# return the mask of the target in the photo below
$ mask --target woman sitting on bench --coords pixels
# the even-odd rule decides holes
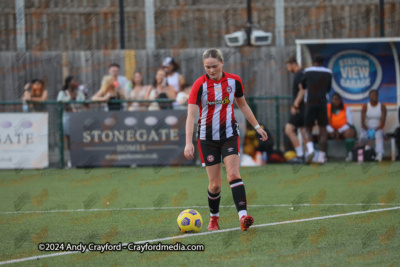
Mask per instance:
[[[352,157],[351,152],[355,142],[355,137],[356,133],[353,126],[353,117],[352,112],[350,107],[343,103],[342,98],[337,92],[332,95],[331,104],[327,104],[327,109],[329,124],[327,125],[328,137],[330,139],[344,139],[346,146],[346,154],[347,156],[346,161],[351,161]]]
[[[377,154],[376,158],[374,158],[378,161],[382,161],[384,150],[383,142],[384,136],[383,130],[385,123],[387,111],[385,105],[382,103],[378,102],[378,91],[374,89],[369,92],[370,101],[362,107],[361,119],[362,127],[361,131],[360,140],[363,144],[367,139],[374,140],[375,138],[375,150]]]

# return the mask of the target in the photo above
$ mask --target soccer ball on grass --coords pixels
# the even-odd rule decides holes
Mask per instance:
[[[199,232],[202,227],[203,223],[202,217],[201,217],[200,213],[193,209],[188,209],[183,211],[179,214],[179,215],[177,219],[178,226],[181,232],[184,233],[195,233]]]

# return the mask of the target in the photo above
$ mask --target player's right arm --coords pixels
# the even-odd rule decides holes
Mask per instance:
[[[198,107],[201,102],[202,88],[202,84],[205,82],[204,77],[200,77],[193,85],[189,96],[188,103],[188,113],[186,123],[186,144],[184,152],[185,157],[189,160],[193,160],[194,156],[194,147],[192,142],[194,125],[197,113]]]
[[[185,157],[189,160],[193,160],[194,156],[194,148],[192,140],[193,134],[194,124],[197,113],[198,106],[194,104],[188,104],[188,114],[186,122],[186,144],[184,152]]]

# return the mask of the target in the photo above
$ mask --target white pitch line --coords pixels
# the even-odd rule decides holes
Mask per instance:
[[[188,206],[186,207],[140,207],[126,208],[104,209],[87,209],[65,210],[47,210],[25,211],[10,211],[0,212],[0,214],[13,214],[34,213],[44,213],[67,212],[80,212],[103,211],[119,211],[142,210],[157,210],[164,209],[162,210],[177,209],[209,209],[209,206]],[[283,207],[306,206],[312,207],[321,206],[365,206],[369,205],[390,206],[395,206],[400,205],[400,203],[391,203],[387,204],[377,203],[371,203],[367,204],[361,203],[353,203],[355,204],[347,203],[331,203],[333,204],[326,203],[322,203],[317,205],[313,205],[308,203],[302,204],[281,204],[259,205],[248,205],[247,207],[253,208],[272,207]],[[229,206],[220,206],[220,208],[232,208],[237,206],[231,205]]]
[[[17,259],[8,261],[4,261],[0,262],[0,265],[15,263],[32,260],[37,260],[40,258],[45,258],[57,256],[64,255],[79,253],[78,251],[73,251],[69,252],[66,252],[56,253],[45,255],[33,256],[25,258]]]
[[[87,209],[65,210],[47,210],[25,211],[8,211],[0,212],[0,214],[15,214],[43,213],[68,212],[81,212],[104,211],[119,211],[142,210],[159,210],[182,209],[209,209],[209,206],[189,206],[185,207],[140,207],[126,208],[104,209]],[[386,204],[378,203],[370,203],[366,204],[362,203],[353,203],[355,204],[347,203],[331,203],[333,204],[326,203],[316,204],[314,205],[307,203],[303,204],[281,204],[259,205],[248,205],[247,207],[253,208],[274,207],[286,207],[305,206],[309,207],[326,206],[369,206],[367,205],[374,206],[376,205],[381,206],[396,206],[400,205],[400,203],[390,203]],[[230,206],[220,206],[220,208],[233,208],[237,206],[232,205]]]
[[[370,213],[386,211],[387,210],[396,210],[400,209],[400,205],[399,207],[394,207],[390,208],[380,209],[364,211],[353,212],[342,214],[330,215],[305,219],[287,221],[270,223],[257,225],[253,225],[252,228],[256,228],[260,227],[280,225],[309,221],[326,219],[331,218],[335,218],[354,215]],[[176,236],[156,239],[141,241],[133,242],[136,244],[150,243],[164,241],[181,238],[185,238],[199,236],[207,235],[233,231],[240,230],[240,226],[235,228],[213,231],[191,234],[187,234]],[[7,261],[0,262],[0,265],[20,262],[32,260],[36,260],[41,258],[45,258],[65,255],[77,253],[82,253],[79,251],[70,251],[72,252],[56,253],[45,255],[41,255],[24,258]],[[123,243],[122,246],[125,246],[130,243]]]
[[[354,212],[342,214],[330,215],[318,217],[309,218],[305,219],[295,220],[279,222],[256,225],[253,225],[252,228],[268,226],[272,226],[279,225],[294,223],[306,221],[318,220],[330,218],[335,218],[339,217],[355,215],[368,213],[379,212],[389,210],[395,210],[400,209],[400,207],[395,207],[391,208],[381,209]],[[175,239],[180,238],[184,238],[189,237],[206,235],[216,233],[228,232],[236,230],[240,230],[240,227],[236,227],[238,228],[233,228],[221,230],[205,232],[201,233],[189,234],[171,237],[142,241],[135,242],[135,244],[137,244],[157,242]]]

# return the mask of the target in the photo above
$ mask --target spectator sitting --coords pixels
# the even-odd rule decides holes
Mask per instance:
[[[187,107],[189,95],[192,88],[191,85],[185,83],[185,84],[182,85],[182,90],[178,93],[176,97],[176,102],[173,104],[177,104],[174,107],[178,109],[182,108],[183,107]]]
[[[163,64],[162,65],[167,74],[167,83],[174,88],[175,92],[177,93],[181,91],[181,86],[185,83],[185,79],[182,75],[177,72],[180,66],[179,65],[175,60],[175,59],[171,57],[168,57],[163,60]]]
[[[127,99],[132,100],[144,100],[146,96],[146,88],[143,84],[143,80],[142,75],[140,72],[136,71],[133,73],[132,80],[127,84],[127,88],[125,91],[130,93],[127,95]],[[128,110],[131,111],[140,110],[141,105],[137,102],[133,102],[128,104]]]
[[[114,100],[125,99],[125,97],[124,93],[119,86],[116,85],[116,81],[114,77],[112,76],[105,76],[103,78],[100,90],[92,97],[93,102],[94,101],[108,101],[108,106],[108,110],[120,110],[121,108],[121,103],[113,103],[109,102],[109,100]]]
[[[263,137],[256,132],[256,138],[258,142],[259,145],[258,146],[257,151],[263,152],[267,152],[267,155],[270,155],[277,151],[273,151],[274,142],[274,138],[272,134],[264,125],[265,124],[260,124],[260,127],[266,131],[268,135],[268,140],[264,141],[259,140]]]
[[[370,99],[368,103],[363,105],[361,115],[361,119],[362,127],[360,136],[360,140],[363,144],[368,139],[375,139],[375,148],[377,155],[375,160],[382,161],[384,150],[383,141],[384,135],[383,130],[385,123],[387,110],[384,104],[378,102],[378,90],[371,90],[369,93],[369,97]]]
[[[253,129],[249,123],[248,125],[245,137],[245,145],[243,149],[244,153],[245,153],[253,157],[254,160],[256,160],[256,153],[260,151],[262,155],[265,152],[267,156],[267,161],[273,163],[280,163],[284,161],[282,152],[273,149],[274,144],[274,140],[273,136],[269,130],[262,124],[259,126],[266,131],[268,135],[268,140],[264,141],[260,140],[262,136],[258,134],[256,130]],[[254,154],[250,153],[246,153],[245,151],[252,151],[254,148]],[[282,154],[282,159],[280,159],[280,154]]]
[[[158,69],[153,83],[152,85],[148,86],[145,99],[147,100],[166,99],[175,99],[176,97],[176,93],[173,87],[168,85],[166,79],[166,72],[162,69]],[[161,106],[163,109],[171,107],[171,103],[160,103],[154,102],[149,105],[149,110],[159,110]]]
[[[346,149],[346,154],[347,156],[346,161],[351,161],[352,157],[351,150],[354,146],[356,133],[354,129],[353,122],[353,117],[352,112],[350,107],[343,103],[342,98],[338,93],[334,93],[331,100],[331,104],[327,104],[327,111],[329,124],[326,127],[328,134],[328,138],[333,139],[345,139]]]
[[[22,100],[22,102],[30,101],[34,101],[38,102],[45,101],[48,99],[48,92],[45,88],[44,82],[42,80],[38,79],[34,79],[31,83],[26,84],[24,88],[24,94]],[[44,111],[46,110],[46,106],[39,103],[34,103],[30,106],[32,107],[34,111]]]
[[[68,102],[72,100],[79,101],[84,101],[85,97],[84,93],[78,89],[79,85],[76,80],[73,76],[68,76],[65,80],[65,85],[63,86],[63,90],[59,92],[57,97],[57,101],[64,102]],[[63,120],[63,132],[66,146],[70,151],[70,143],[69,139],[70,135],[70,112],[76,112],[83,105],[68,104],[70,105],[66,105],[63,115],[62,122]],[[70,166],[70,161],[68,161],[68,165]]]

